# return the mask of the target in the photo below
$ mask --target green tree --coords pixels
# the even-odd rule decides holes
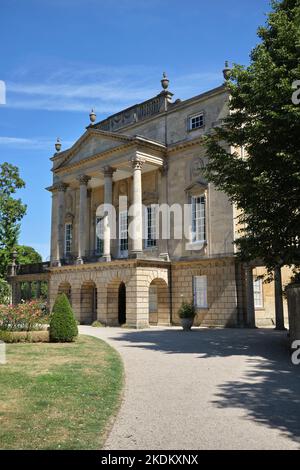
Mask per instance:
[[[12,251],[16,245],[20,229],[20,222],[26,212],[26,205],[24,205],[20,199],[14,197],[17,190],[22,188],[25,186],[25,182],[20,178],[18,168],[6,162],[5,162],[0,165],[0,277],[5,278],[7,271],[7,267],[11,260]]]
[[[230,113],[222,125],[206,141],[208,158],[207,177],[215,184],[218,189],[226,192],[230,199],[241,211],[238,220],[243,228],[236,242],[240,250],[239,256],[245,261],[262,258],[271,276],[272,271],[284,265],[300,265],[299,235],[300,230],[300,106],[292,103],[292,96],[294,92],[293,83],[300,78],[300,0],[272,1],[272,10],[264,27],[259,28],[258,35],[261,41],[251,53],[249,67],[235,65],[228,73],[227,84],[230,95],[229,105]],[[245,148],[245,158],[241,158],[240,148]],[[233,153],[229,150],[230,146],[237,150]]]
[[[42,262],[42,257],[33,247],[22,245],[16,245],[15,249],[17,253],[16,262],[16,264],[27,264],[38,263]]]
[[[10,287],[7,281],[1,278],[0,279],[0,305],[3,304],[8,304],[10,300]]]
[[[53,342],[72,342],[78,335],[78,329],[77,325],[71,306],[67,297],[64,293],[60,293],[56,298],[53,308],[50,320],[50,340]]]

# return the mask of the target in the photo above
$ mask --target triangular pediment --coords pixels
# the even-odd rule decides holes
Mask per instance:
[[[199,178],[187,187],[185,189],[186,192],[191,194],[196,193],[200,190],[206,190],[208,186],[208,183],[203,178]]]
[[[56,169],[69,166],[93,156],[125,145],[132,141],[132,137],[121,134],[113,133],[95,129],[88,128],[86,132],[76,141],[72,147],[65,151],[56,154],[53,159],[53,169],[56,170]]]

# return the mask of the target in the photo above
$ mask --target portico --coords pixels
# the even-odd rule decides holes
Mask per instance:
[[[143,177],[149,173],[161,170],[166,165],[165,148],[162,144],[142,138],[135,137],[130,140],[130,145],[127,143],[116,148],[106,150],[102,153],[94,153],[79,163],[70,161],[68,165],[64,166],[62,161],[55,174],[60,178],[49,188],[53,195],[53,203],[56,208],[57,223],[52,227],[52,242],[55,238],[57,244],[53,243],[53,256],[50,263],[54,266],[61,266],[69,256],[64,243],[65,233],[65,224],[68,219],[75,221],[76,233],[72,233],[71,245],[72,261],[82,265],[94,249],[88,235],[90,231],[89,225],[94,223],[90,216],[89,199],[89,192],[96,192],[99,188],[102,195],[102,213],[99,217],[103,226],[103,251],[98,261],[110,261],[118,256],[115,248],[117,240],[116,221],[112,219],[111,208],[118,204],[119,197],[127,198],[127,211],[131,205],[131,210],[128,214],[131,222],[133,236],[129,247],[128,258],[140,258],[143,253]],[[109,133],[88,128],[86,136],[94,139],[95,135],[102,140]],[[69,211],[68,200],[74,193],[78,194],[79,203]],[[122,187],[122,180],[126,186],[126,190],[113,194],[113,186],[117,184]],[[60,153],[53,158],[62,159]],[[158,194],[155,203],[159,203]],[[113,156],[106,158],[112,152]]]

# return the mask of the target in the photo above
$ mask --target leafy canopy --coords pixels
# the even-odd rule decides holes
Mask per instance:
[[[22,188],[25,186],[25,182],[20,178],[18,168],[6,162],[5,162],[0,165],[0,277],[5,277],[7,272],[7,267],[11,260],[11,254],[17,242],[20,228],[20,222],[26,212],[26,207],[19,198],[15,198],[14,196],[17,190]]]
[[[207,176],[219,190],[224,190],[239,210],[238,221],[241,229],[236,242],[240,250],[239,255],[245,262],[257,258],[262,259],[270,272],[277,266],[288,265],[300,265],[299,241],[300,231],[300,105],[292,104],[293,82],[300,79],[300,0],[285,0],[280,2],[274,1],[266,25],[258,29],[258,35],[261,41],[251,53],[249,66],[234,65],[227,83],[230,99],[228,104],[230,112],[223,124],[215,133],[208,137],[206,142],[208,159]],[[244,148],[246,157],[242,158],[240,148]]]

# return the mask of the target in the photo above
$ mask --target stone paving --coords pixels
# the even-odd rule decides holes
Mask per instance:
[[[106,449],[253,449],[300,449],[300,367],[291,364],[287,347],[286,333],[272,330],[220,329],[195,329],[187,334],[178,328],[154,328],[142,330],[131,330],[119,328],[104,328],[80,327],[81,333],[96,336],[106,341],[119,351],[124,361],[126,380],[123,402],[118,415],[106,442]]]

